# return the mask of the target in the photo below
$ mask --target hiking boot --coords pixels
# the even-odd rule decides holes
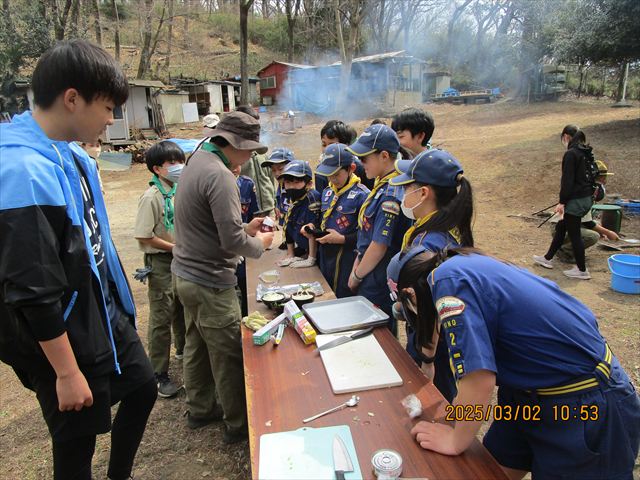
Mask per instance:
[[[184,352],[182,351],[176,351],[175,355],[174,355],[177,360],[182,360],[184,357]]]
[[[206,417],[198,417],[192,416],[190,412],[186,412],[187,418],[187,426],[193,430],[198,429],[215,422],[223,420],[223,412],[219,409],[214,415]]]
[[[548,260],[543,256],[534,255],[533,258],[534,262],[539,265],[545,268],[550,269],[554,269],[553,264],[551,260]]]
[[[568,277],[583,280],[587,280],[591,279],[591,277],[588,271],[589,270],[581,271],[580,271],[576,265],[572,269],[563,271],[563,274]]]
[[[181,387],[179,387],[171,381],[167,373],[162,373],[160,374],[156,374],[156,379],[158,387],[158,396],[162,398],[170,398],[175,397],[178,393]]]
[[[248,431],[246,428],[237,430],[231,430],[225,427],[225,431],[223,437],[223,442],[228,445],[234,444],[248,439]]]

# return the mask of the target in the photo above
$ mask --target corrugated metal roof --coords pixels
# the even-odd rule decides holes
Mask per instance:
[[[316,68],[316,67],[312,65],[298,64],[288,62],[280,61],[272,61],[272,62],[257,72],[258,75],[270,66],[274,64],[279,64],[288,66],[294,68],[303,69]]]
[[[409,59],[417,63],[427,63],[423,60],[421,60],[409,55],[406,55],[406,51],[402,50],[399,51],[389,52],[359,57],[353,59],[351,63],[374,63],[382,61],[388,59],[392,58],[401,57]],[[341,61],[330,64],[329,66],[340,66],[342,62]]]
[[[129,85],[142,87],[161,88],[167,88],[167,86],[160,81],[155,80],[135,79],[128,80]]]

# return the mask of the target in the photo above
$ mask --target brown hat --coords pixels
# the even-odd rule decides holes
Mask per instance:
[[[259,142],[260,132],[260,124],[258,120],[246,113],[235,111],[226,114],[220,122],[216,125],[214,129],[204,129],[206,134],[210,134],[211,138],[221,137],[228,141],[233,147],[239,150],[253,150],[260,154],[265,154],[269,148]]]

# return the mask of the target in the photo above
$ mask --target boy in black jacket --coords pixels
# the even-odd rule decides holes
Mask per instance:
[[[34,70],[32,82],[36,109],[13,118],[12,123],[0,125],[0,176],[2,183],[0,190],[0,359],[11,366],[26,387],[35,391],[52,439],[54,479],[92,479],[91,465],[97,434],[111,431],[111,452],[107,476],[113,480],[130,479],[133,462],[157,394],[153,371],[135,329],[135,311],[133,297],[112,240],[105,204],[100,188],[95,164],[74,141],[95,143],[103,130],[113,122],[113,109],[128,97],[128,84],[118,65],[104,50],[83,40],[74,40],[59,43],[43,54]],[[112,426],[111,406],[119,402],[119,407]]]

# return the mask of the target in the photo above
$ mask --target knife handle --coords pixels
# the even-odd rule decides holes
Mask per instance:
[[[345,480],[345,478],[344,471],[335,471],[336,479],[337,480]]]
[[[374,328],[375,327],[369,327],[369,328],[362,330],[352,335],[351,334],[351,339],[357,339],[368,335],[373,332]]]

